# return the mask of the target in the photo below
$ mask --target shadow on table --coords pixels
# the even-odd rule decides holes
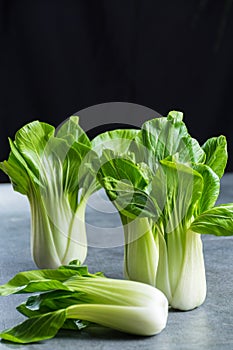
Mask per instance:
[[[56,338],[62,338],[77,339],[81,340],[81,339],[85,340],[89,339],[96,340],[104,340],[108,341],[109,340],[113,341],[122,340],[126,340],[132,341],[130,340],[144,339],[149,337],[138,336],[136,335],[131,335],[126,333],[114,330],[106,327],[95,325],[91,326],[90,326],[85,329],[79,331],[61,330],[57,334]]]
[[[64,341],[69,340],[93,341],[97,340],[108,341],[129,341],[141,339],[142,340],[148,338],[148,337],[139,336],[135,335],[131,335],[123,332],[113,330],[109,328],[96,325],[94,325],[82,330],[73,331],[71,330],[60,330],[54,338],[54,340],[59,341],[59,339]],[[0,341],[0,348],[2,343],[5,348],[14,349],[21,349],[21,350],[25,349],[29,350],[34,348],[35,344],[37,346],[45,344],[45,342],[54,341],[51,339],[45,340],[28,344],[22,344],[14,343],[4,340]]]

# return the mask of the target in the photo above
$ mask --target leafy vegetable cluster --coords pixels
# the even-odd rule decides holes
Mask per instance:
[[[32,235],[31,240],[33,258],[38,266],[46,269],[18,273],[11,281],[0,287],[0,296],[16,293],[41,293],[29,297],[26,302],[16,308],[28,318],[25,322],[0,334],[3,339],[25,343],[51,338],[62,328],[80,329],[92,322],[130,333],[146,335],[158,334],[166,326],[168,306],[182,310],[190,310],[202,304],[206,296],[206,278],[201,234],[212,234],[218,236],[233,235],[233,203],[215,206],[220,190],[220,180],[224,172],[227,160],[226,140],[224,136],[210,138],[202,147],[189,134],[180,112],[172,111],[168,116],[147,121],[140,130],[116,130],[100,134],[91,142],[79,125],[78,117],[72,117],[63,124],[56,133],[53,127],[45,123],[33,122],[18,130],[14,142],[10,140],[11,152],[8,160],[0,163],[0,167],[10,178],[15,190],[28,196],[31,208]],[[133,281],[108,279],[99,274],[90,274],[85,266],[81,266],[76,260],[67,265],[72,259],[85,260],[87,249],[85,222],[85,208],[88,197],[102,186],[119,212],[123,226],[125,239],[124,252],[124,277]]]
[[[233,203],[213,207],[219,195],[220,185],[220,179],[223,175],[227,160],[226,140],[224,136],[211,138],[201,147],[196,140],[190,136],[182,119],[182,112],[169,112],[168,118],[158,118],[145,122],[140,131],[133,130],[108,132],[97,137],[93,142],[94,148],[101,158],[101,166],[98,172],[98,178],[111,200],[119,211],[124,229],[125,237],[125,253],[124,262],[125,276],[130,279],[150,284],[158,288],[165,293],[172,307],[183,310],[190,310],[202,304],[206,296],[206,282],[203,252],[200,234],[233,235]],[[123,143],[120,138],[125,138]]]

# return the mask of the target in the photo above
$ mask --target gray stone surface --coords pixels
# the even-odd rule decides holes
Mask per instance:
[[[80,332],[62,331],[52,340],[26,346],[3,342],[0,342],[0,349],[69,349],[94,349],[98,350],[115,349],[158,349],[162,350],[173,349],[181,350],[198,349],[233,349],[233,258],[233,238],[216,238],[212,236],[203,237],[205,256],[208,291],[207,298],[204,304],[199,308],[189,312],[170,311],[167,327],[161,334],[148,338],[132,336],[101,327],[94,327]],[[4,283],[20,271],[37,268],[30,257],[30,216],[28,204],[26,198],[12,191],[10,185],[0,184],[0,284]],[[107,276],[115,278],[122,278],[123,247],[114,243],[109,249],[97,247],[94,241],[89,250],[86,262],[92,272],[101,270],[105,272]],[[24,319],[14,308],[26,298],[21,295],[14,295],[0,298],[0,330],[13,326]],[[119,219],[117,215],[112,213],[109,218],[93,209],[94,197],[87,211],[87,223],[99,226],[106,226],[105,220],[109,220],[109,228],[119,225]],[[219,199],[219,203],[233,202],[233,174],[226,174],[222,181],[222,193]]]

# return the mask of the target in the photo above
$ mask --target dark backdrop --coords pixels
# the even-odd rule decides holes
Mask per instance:
[[[6,158],[9,151],[7,137],[13,136],[17,129],[27,122],[37,118],[57,125],[74,112],[94,104],[113,101],[125,101],[145,105],[163,114],[172,109],[183,110],[185,114],[185,120],[192,135],[202,142],[207,138],[222,133],[228,137],[229,153],[233,154],[233,126],[232,97],[233,75],[233,0],[166,0],[162,1],[136,0],[98,0],[93,1],[85,0],[0,0],[0,159]],[[233,157],[229,157],[228,170],[233,170]],[[1,173],[0,180],[7,180]]]

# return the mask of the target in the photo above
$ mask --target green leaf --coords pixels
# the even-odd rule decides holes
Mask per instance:
[[[155,208],[153,203],[150,199],[145,191],[151,175],[151,171],[146,164],[135,164],[129,159],[116,157],[112,150],[104,150],[102,157],[102,165],[98,173],[98,178],[100,182],[104,187],[108,195],[111,200],[121,213],[122,215],[126,215],[129,217],[134,218],[139,215],[142,216],[155,216]]]
[[[215,204],[219,194],[220,188],[220,182],[219,178],[216,174],[210,167],[203,164],[194,164],[193,167],[202,177],[203,179],[203,188],[201,197],[199,201],[197,210],[198,214],[200,214],[205,211],[213,207]]]
[[[170,111],[168,114],[167,119],[172,121],[173,122],[177,123],[182,122],[183,118],[183,112],[172,110],[174,111]]]
[[[57,310],[57,311],[37,316],[30,318],[16,326],[10,329],[5,330],[4,332],[0,333],[0,336],[2,339],[18,343],[30,343],[52,338],[56,335],[58,331],[63,325],[66,319],[66,310]]]
[[[29,282],[25,285],[21,285],[15,286],[9,285],[11,284],[1,286],[0,289],[0,295],[2,296],[6,296],[11,294],[22,293],[33,293],[38,291],[42,292],[43,291],[56,290],[54,289],[64,290],[68,290],[68,288],[60,282],[56,280],[42,279],[38,281],[34,280]]]
[[[37,121],[35,121],[28,124],[23,127],[16,133],[15,138],[15,144],[18,150],[26,162],[28,166],[34,174],[38,179],[41,169],[41,160],[44,156],[44,152],[47,145],[49,139],[54,133],[54,129],[51,125]]]
[[[87,159],[85,160],[85,158],[91,150],[88,146],[78,143],[74,143],[72,147],[69,148],[65,157],[63,161],[63,186],[65,190],[69,193],[78,192],[78,189],[82,187],[83,177],[89,173],[84,164],[83,165],[84,159],[86,163]],[[93,175],[91,180],[93,182]]]
[[[86,268],[76,266],[76,268],[67,268],[36,270],[28,271],[19,273],[14,277],[7,283],[0,286],[0,295],[4,296],[17,293],[23,293],[54,290],[56,289],[63,290],[70,290],[62,283],[74,275],[83,276],[81,275],[88,276]],[[90,275],[91,277],[94,275]]]
[[[182,114],[179,112],[173,112],[175,111],[169,113],[169,116],[166,118],[156,118],[148,121],[143,124],[142,129],[142,135],[143,145],[153,152],[155,159],[153,160],[158,161],[176,153],[182,139],[184,137],[188,136],[187,129],[185,125],[182,121]]]
[[[143,189],[147,186],[148,182],[148,178],[144,178],[149,175],[144,168],[139,166],[135,164],[129,159],[121,157],[121,158],[116,156],[113,151],[109,150],[105,150],[102,157],[101,162],[102,164],[97,175],[99,180],[107,176],[113,178],[117,180],[123,180],[135,188],[139,189]]]
[[[17,305],[17,310],[24,315],[28,317],[32,317],[40,315],[61,309],[64,309],[72,305],[76,304],[87,303],[89,300],[88,296],[82,292],[75,292],[60,290],[52,291],[35,295],[29,297],[26,302],[22,303],[18,306]]]
[[[128,150],[131,155],[134,155],[130,157],[132,158],[133,156],[134,162],[138,163],[146,163],[152,169],[153,169],[155,160],[154,155],[154,153],[143,144],[142,131],[143,130],[140,130],[132,141],[130,145]]]
[[[72,116],[64,122],[56,131],[56,134],[55,134],[57,138],[61,138],[67,140],[70,146],[73,146],[73,143],[76,142],[83,144],[89,147],[90,148],[91,147],[91,143],[88,137],[79,124],[79,117],[77,116]]]
[[[94,174],[90,174],[90,170],[86,164],[98,156],[91,151],[91,144],[88,138],[78,123],[78,117],[72,117],[65,122],[54,137],[54,128],[47,124],[37,121],[27,124],[17,132],[14,143],[10,139],[11,153],[9,159],[1,164],[1,168],[6,172],[11,179],[15,189],[24,194],[31,195],[30,191],[32,186],[39,185],[39,190],[49,191],[50,195],[61,194],[66,191],[71,197],[75,197],[74,192],[77,194],[80,187],[84,186],[87,188],[91,186],[94,180]],[[74,200],[71,200],[71,207],[76,208],[78,203],[74,204]],[[97,186],[92,189],[97,190]]]
[[[206,159],[205,164],[212,168],[212,169],[218,176],[220,178],[223,176],[224,172],[227,162],[227,145],[225,136],[221,136],[208,139],[202,147],[204,151],[206,154]]]
[[[30,179],[29,181],[28,175],[24,168],[23,169],[21,165],[16,158],[13,153],[11,153],[8,160],[0,163],[0,168],[3,172],[9,176],[14,190],[24,195],[27,195],[29,191],[30,186],[29,185]]]
[[[183,224],[185,225],[192,217],[199,199],[201,197],[203,185],[203,180],[201,175],[189,166],[184,164],[173,161],[163,160],[161,162],[161,169],[156,173],[152,183],[151,196],[158,204],[163,214],[161,217],[163,224],[167,233],[171,232],[178,227]]]
[[[167,118],[158,118],[150,120],[143,124],[141,132],[141,138],[137,136],[136,141],[138,147],[135,147],[135,152],[138,152],[140,156],[139,158],[147,163],[155,172],[159,166],[158,161],[159,161],[173,155],[178,154],[179,162],[192,164],[193,162],[202,163],[205,161],[205,153],[202,149],[197,141],[189,135],[186,126],[182,120],[183,116],[183,113],[175,111],[169,113]],[[142,155],[143,151],[145,154],[143,159]],[[142,146],[144,146],[144,151]]]
[[[77,175],[78,183],[79,187],[83,189],[83,195],[87,195],[89,196],[100,188],[100,184],[98,182],[96,177],[100,164],[99,158],[95,152],[91,149],[90,148],[82,151],[86,152],[84,153],[83,153],[81,162],[78,170],[74,171]],[[82,150],[82,147],[78,147],[80,153],[80,150]],[[75,149],[75,144],[74,147]]]
[[[50,291],[46,293],[42,293],[38,295],[34,295],[29,297],[27,300],[25,305],[29,310],[34,311],[39,311],[43,313],[45,309],[50,311],[57,310],[62,308],[63,309],[71,305],[86,302],[87,298],[86,294],[82,292],[74,292],[62,290],[53,290],[55,291]]]
[[[117,180],[111,177],[105,177],[101,180],[104,187],[110,199],[117,208],[121,215],[125,215],[129,218],[133,219],[138,216],[143,217],[155,217],[157,213],[156,210],[155,205],[146,192],[134,187],[134,186],[124,182],[123,180]]]
[[[119,154],[123,155],[127,154],[128,151],[132,141],[140,131],[139,130],[129,129],[123,129],[119,130],[116,130],[110,131],[100,134],[93,139],[92,142],[92,146],[94,151],[100,156],[101,156],[103,151],[106,149],[110,149],[110,150],[114,151],[115,154]]]
[[[60,271],[64,269],[73,270],[78,271],[76,272],[80,275],[89,275],[88,268],[86,265],[82,265],[80,261],[77,259],[70,261],[68,265],[62,265],[58,268],[59,270]]]
[[[179,145],[177,149],[177,153],[179,153],[179,161],[185,163],[185,162],[190,163],[202,163],[204,162],[206,157],[205,153],[202,149],[197,141],[193,138],[189,136],[185,137],[183,137],[180,141]]]
[[[192,223],[190,229],[195,232],[202,234],[212,234],[218,236],[233,236],[233,203],[225,204],[215,207],[204,212],[196,218]]]
[[[26,306],[26,302],[24,302],[22,303],[16,307],[17,311],[21,313],[23,315],[29,318],[43,314],[47,313],[51,311],[50,309],[46,307],[39,310],[31,310]]]
[[[34,184],[36,185],[41,184],[33,172],[29,167],[27,163],[21,154],[18,150],[15,143],[10,138],[9,140],[11,151],[8,160],[0,163],[0,167],[9,177],[12,183],[14,189],[22,194],[29,195],[31,188]]]

